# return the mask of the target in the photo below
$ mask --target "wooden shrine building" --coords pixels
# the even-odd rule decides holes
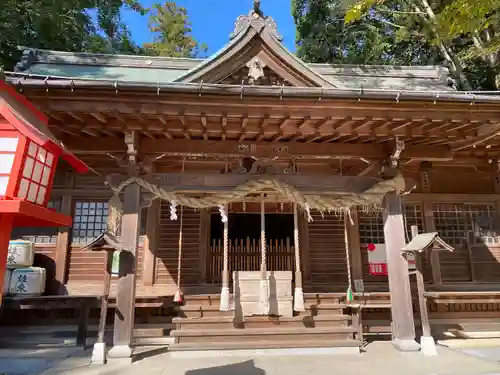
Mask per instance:
[[[61,170],[54,183],[52,207],[73,216],[74,226],[53,231],[18,228],[15,236],[31,239],[49,261],[53,276],[46,293],[99,294],[102,289],[104,254],[82,249],[108,228],[108,202],[114,191],[122,202],[121,243],[135,255],[135,268],[112,282],[110,306],[116,306],[115,346],[126,349],[133,342],[134,300],[136,325],[172,322],[176,349],[219,348],[357,346],[363,335],[388,332],[391,320],[394,344],[405,351],[418,348],[413,314],[411,269],[400,251],[411,239],[411,226],[418,226],[420,232],[437,232],[455,251],[435,254],[424,260],[427,302],[432,330],[477,322],[493,322],[500,317],[500,96],[458,92],[446,68],[430,66],[411,67],[310,64],[302,61],[284,48],[274,20],[254,10],[238,18],[229,44],[207,59],[82,54],[28,49],[14,71],[6,73],[6,79],[50,117],[51,131],[96,173],[80,176]],[[181,307],[170,304],[179,288],[185,295]],[[382,246],[383,259],[373,260],[369,252]]]

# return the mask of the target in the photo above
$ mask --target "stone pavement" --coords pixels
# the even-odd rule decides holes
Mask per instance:
[[[128,365],[109,364],[102,366],[88,366],[88,359],[81,356],[77,358],[73,357],[61,362],[43,373],[43,375],[148,375],[335,375],[359,375],[363,374],[378,375],[500,375],[500,357],[491,353],[483,358],[476,357],[474,353],[464,353],[459,350],[438,346],[438,357],[425,357],[418,353],[401,353],[395,350],[389,342],[378,342],[368,345],[365,353],[358,355],[302,355],[288,356],[222,357],[211,357],[173,358],[167,353]],[[491,352],[495,348],[488,348]]]

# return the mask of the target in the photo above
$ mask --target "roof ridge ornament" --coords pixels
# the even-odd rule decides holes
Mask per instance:
[[[272,17],[266,16],[263,13],[260,7],[261,0],[254,0],[254,6],[248,15],[242,15],[237,18],[235,25],[234,30],[230,37],[232,40],[238,36],[250,27],[251,27],[258,33],[266,31],[273,37],[280,42],[284,39],[278,32],[276,23]]]

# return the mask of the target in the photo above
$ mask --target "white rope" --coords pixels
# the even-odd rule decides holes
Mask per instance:
[[[300,252],[299,225],[298,227],[298,211],[297,204],[293,204],[294,214],[294,236],[295,258],[295,280],[294,303],[294,310],[300,312],[305,311],[303,294],[301,265]]]
[[[265,203],[262,199],[261,204],[261,267],[260,290],[260,296],[259,303],[262,315],[269,315],[269,296],[267,275],[266,254],[266,244],[265,221]]]
[[[347,221],[348,219],[351,223],[352,221],[349,211],[346,211],[344,215],[344,226],[345,244],[346,262],[348,281],[348,286],[346,294],[346,300],[349,305],[352,301],[353,297],[352,290],[352,279],[350,259],[350,254],[349,247],[350,249],[349,238],[347,228]]]
[[[183,233],[183,206],[181,206],[180,213],[179,239],[178,246],[178,254],[177,277],[177,289],[176,294],[174,298],[174,302],[182,302],[182,293],[180,288],[181,280],[181,273],[182,255]]]
[[[135,182],[156,197],[164,200],[173,201],[184,206],[195,208],[208,208],[244,199],[247,195],[256,193],[271,189],[280,193],[290,201],[296,203],[308,212],[308,221],[312,220],[310,213],[310,209],[315,209],[321,212],[332,211],[340,212],[347,208],[358,206],[371,206],[379,204],[387,193],[393,191],[404,191],[406,185],[405,180],[400,174],[392,179],[380,181],[370,188],[361,193],[343,194],[338,197],[315,195],[305,195],[292,186],[285,182],[274,179],[265,179],[253,181],[249,181],[237,187],[231,192],[215,194],[201,198],[197,198],[188,196],[183,196],[174,192],[140,178],[136,177],[132,177],[124,181],[117,186],[111,186],[115,194],[119,194],[125,187]]]
[[[220,311],[230,311],[230,304],[229,275],[229,255],[228,222],[228,209],[227,205],[221,206],[219,208],[221,215],[221,219],[224,225],[223,232],[223,264],[222,287],[221,292]]]

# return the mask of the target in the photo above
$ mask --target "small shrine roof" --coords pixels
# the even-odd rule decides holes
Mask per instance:
[[[405,247],[400,250],[403,252],[422,252],[428,249],[434,250],[447,251],[453,252],[453,247],[447,244],[444,240],[440,238],[437,232],[430,232],[416,235]]]

